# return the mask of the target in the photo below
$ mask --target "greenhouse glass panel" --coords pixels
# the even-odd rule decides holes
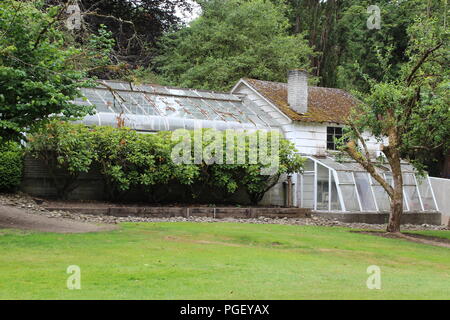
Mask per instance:
[[[314,207],[314,174],[304,174],[303,176],[302,174],[301,197],[301,207],[305,208],[309,208],[313,209]]]
[[[342,210],[341,205],[339,199],[338,193],[334,177],[333,172],[331,172],[331,196],[330,198],[331,202],[331,210],[335,211],[339,211]]]
[[[409,186],[404,186],[405,196],[409,206],[409,210],[412,211],[422,211],[422,207],[420,203],[418,192],[416,186],[411,186],[407,185]]]
[[[414,174],[410,173],[404,173],[403,176],[403,185],[406,186],[415,186],[416,184]]]
[[[350,184],[344,185],[340,184],[339,186],[341,189],[344,203],[347,211],[360,211],[359,203],[358,202],[356,188],[354,184]]]
[[[404,173],[403,176],[403,184],[405,195],[405,199],[408,203],[409,210],[412,211],[422,211],[422,206],[420,202],[418,190],[417,188],[414,174],[410,173]]]
[[[424,208],[424,210],[428,210],[433,211],[437,210],[433,196],[432,190],[430,184],[428,177],[417,177],[417,179],[419,191],[422,201]]]
[[[310,171],[314,171],[314,161],[313,161],[310,159],[306,159],[304,166],[304,172]]]
[[[353,184],[354,186],[354,182],[352,172],[341,171],[337,171],[338,175],[339,184]]]
[[[143,95],[141,95],[141,97],[139,101],[138,101],[140,106],[145,114],[148,115],[160,115],[162,111],[158,111],[157,107],[156,107],[154,99],[153,100],[149,97],[151,96]]]
[[[355,172],[354,174],[355,176],[355,180],[358,193],[361,202],[362,210],[365,211],[376,211],[376,208],[372,192],[370,185],[369,178],[367,173],[359,172]]]
[[[317,164],[317,210],[328,210],[329,208],[329,170],[325,167],[319,164]]]
[[[378,184],[375,184],[371,187],[373,187],[375,198],[377,202],[378,210],[381,211],[390,211],[390,200],[388,195],[382,186]]]

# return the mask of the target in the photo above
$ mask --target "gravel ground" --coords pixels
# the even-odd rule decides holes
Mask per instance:
[[[14,208],[25,210],[29,213],[48,217],[49,218],[60,218],[73,220],[81,222],[115,224],[125,222],[198,222],[202,223],[223,222],[266,224],[299,225],[324,226],[337,226],[358,229],[385,230],[386,225],[355,223],[346,223],[335,220],[327,219],[313,216],[312,218],[277,218],[275,219],[262,217],[255,219],[237,219],[233,218],[219,219],[200,217],[194,217],[156,218],[129,216],[130,217],[118,217],[102,215],[95,215],[81,214],[63,211],[49,211],[39,204],[41,201],[22,193],[15,194],[0,194],[0,205],[16,207]],[[423,224],[424,225],[403,225],[401,230],[450,230],[446,225],[439,226]]]

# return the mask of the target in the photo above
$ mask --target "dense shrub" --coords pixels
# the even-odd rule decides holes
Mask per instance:
[[[121,199],[128,191],[139,189],[146,194],[151,201],[157,201],[155,186],[160,191],[170,184],[178,183],[183,185],[191,184],[198,175],[198,168],[193,165],[175,165],[171,159],[171,151],[174,144],[171,140],[171,132],[161,132],[154,134],[139,134],[132,130],[125,128],[118,129],[109,127],[96,127],[92,129],[95,142],[96,159],[100,165],[101,171],[105,179],[107,190],[111,199]]]
[[[17,189],[21,182],[23,167],[23,163],[22,150],[19,144],[12,142],[5,142],[0,137],[0,192],[9,192],[14,191]]]
[[[28,154],[35,158],[40,159],[46,165],[54,186],[57,191],[58,197],[65,198],[77,187],[77,179],[81,173],[85,173],[89,171],[96,155],[94,151],[93,136],[90,131],[86,126],[79,124],[70,124],[66,122],[58,121],[53,121],[38,129],[33,135],[28,138],[27,150]]]
[[[79,174],[90,170],[93,164],[97,164],[104,179],[107,194],[111,200],[121,200],[131,191],[137,191],[149,201],[158,202],[169,196],[174,195],[175,189],[179,196],[177,200],[185,202],[194,201],[205,195],[213,201],[224,202],[239,190],[245,191],[254,205],[258,203],[267,191],[277,183],[281,175],[302,171],[303,159],[298,156],[292,144],[286,140],[275,136],[279,133],[248,132],[234,133],[230,136],[218,131],[207,129],[196,131],[181,130],[174,132],[160,132],[152,134],[141,134],[127,128],[93,127],[57,122],[52,122],[29,138],[28,152],[44,161],[52,175],[59,197],[66,197],[76,186],[76,181]],[[250,155],[252,149],[257,155],[266,154],[268,156],[251,162]],[[277,153],[265,152],[272,149],[272,138],[279,138],[279,145],[273,145]],[[230,141],[234,142],[234,147],[231,152],[225,144]],[[257,140],[260,144],[257,149],[254,144]],[[61,183],[61,175],[65,176]],[[272,163],[278,163],[274,168]],[[229,163],[230,158],[235,162]],[[269,169],[269,173],[262,173]]]

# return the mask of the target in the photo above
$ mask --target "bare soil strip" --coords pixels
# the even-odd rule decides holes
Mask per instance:
[[[0,228],[5,228],[29,230],[60,233],[85,233],[90,232],[109,231],[118,228],[114,225],[96,224],[80,222],[68,219],[58,218],[51,218],[27,212],[27,210],[15,208],[13,207],[0,205]]]
[[[351,232],[379,236],[387,238],[398,239],[402,239],[413,242],[441,247],[450,248],[450,241],[449,239],[432,236],[414,234],[410,233],[392,233],[373,231],[349,231]]]

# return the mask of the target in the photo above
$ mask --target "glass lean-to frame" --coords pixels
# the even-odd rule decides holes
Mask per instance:
[[[305,156],[307,160],[303,174],[299,175],[299,187],[298,192],[299,206],[319,211],[369,212],[388,212],[390,208],[390,200],[385,190],[368,172],[363,170],[358,164],[350,162],[340,163],[330,157],[323,157]],[[418,177],[411,165],[404,163],[402,167],[404,180],[404,205],[405,211],[423,212],[428,211],[437,211],[438,209],[432,188],[428,176]],[[377,168],[378,173],[392,185],[392,175],[388,167],[384,166]]]
[[[95,106],[96,113],[85,117],[81,122],[90,125],[94,124],[101,125],[115,125],[118,117],[124,119],[126,126],[139,131],[153,131],[183,129],[195,129],[196,124],[204,128],[213,128],[219,130],[233,129],[246,130],[268,130],[277,129],[277,123],[251,101],[244,100],[241,96],[225,93],[201,90],[176,88],[154,85],[137,85],[132,83],[109,80],[101,80],[95,88],[80,88],[84,97],[75,99],[74,104]]]

